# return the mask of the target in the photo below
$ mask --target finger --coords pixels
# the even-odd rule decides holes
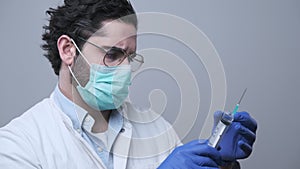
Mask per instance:
[[[222,111],[216,111],[214,114],[214,125],[215,127],[220,120],[221,120],[223,113]],[[214,129],[213,128],[213,130],[214,130]]]
[[[252,132],[252,131],[245,127],[240,125],[235,126],[238,127],[239,134],[247,141],[247,143],[251,145],[251,147],[256,139],[256,137],[255,133]]]
[[[204,145],[203,146],[201,150],[200,148],[196,151],[194,151],[195,154],[199,156],[207,157],[211,159],[218,164],[221,162],[221,156],[219,151],[216,151],[218,150],[206,144]]]
[[[237,112],[234,116],[234,120],[235,122],[239,122],[244,126],[248,128],[253,132],[255,133],[257,129],[257,124],[256,120],[252,118],[249,114],[250,113],[244,112]]]
[[[190,164],[186,164],[186,169],[201,169],[203,168],[199,166],[195,163],[188,163]]]
[[[216,150],[216,149],[212,147],[207,145],[207,140],[194,140],[182,146],[182,151],[189,154],[193,154],[198,156],[202,156],[209,157],[216,161],[221,161],[221,159],[220,152]]]
[[[218,164],[212,159],[208,157],[198,156],[194,156],[191,158],[193,162],[199,166],[206,167],[218,167]]]
[[[246,156],[241,158],[245,158],[249,157],[252,151],[252,147],[248,144],[245,142],[241,140],[241,141],[238,142],[238,146],[242,149],[245,154],[245,155]]]
[[[181,147],[180,149],[181,153],[185,153],[189,155],[194,156],[192,155],[199,156],[208,157],[213,160],[218,164],[221,164],[222,160],[221,161],[221,156],[220,152],[216,149],[208,145],[208,140],[198,139],[199,140],[194,140],[182,146]]]
[[[190,164],[188,164],[187,167],[187,169],[220,169],[217,167],[212,167],[200,166],[194,163]],[[180,169],[182,169],[181,167]]]
[[[214,114],[214,119],[217,121],[219,121],[221,118],[223,114],[223,112],[221,111],[216,111]]]

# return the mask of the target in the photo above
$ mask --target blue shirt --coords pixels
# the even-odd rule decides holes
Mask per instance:
[[[111,150],[113,144],[117,136],[122,129],[123,123],[123,117],[117,110],[113,110],[110,116],[109,121],[107,133],[107,148],[102,140],[94,136],[91,132],[92,127],[94,123],[94,119],[88,114],[88,112],[64,96],[57,85],[54,91],[54,101],[63,112],[71,119],[74,129],[88,142],[98,155],[101,159],[108,169],[113,169],[113,156]]]

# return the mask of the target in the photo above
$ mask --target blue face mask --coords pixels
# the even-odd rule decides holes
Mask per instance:
[[[91,64],[90,67],[90,75],[88,83],[83,88],[80,84],[77,79],[74,75],[70,67],[68,67],[73,77],[78,84],[77,89],[80,95],[85,102],[91,107],[96,110],[100,110],[101,111],[105,110],[118,109],[124,102],[128,95],[128,89],[131,82],[131,65],[121,65],[112,67],[108,67],[103,65]],[[82,56],[87,61],[81,52],[79,52]]]

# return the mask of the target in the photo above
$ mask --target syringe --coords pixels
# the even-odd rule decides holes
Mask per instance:
[[[223,113],[223,114],[220,120],[214,130],[208,141],[208,145],[215,148],[219,145],[218,144],[222,138],[222,137],[226,131],[228,127],[229,127],[233,120],[234,114],[237,112],[241,102],[247,90],[247,88],[246,88],[243,93],[240,99],[236,105],[232,113]]]

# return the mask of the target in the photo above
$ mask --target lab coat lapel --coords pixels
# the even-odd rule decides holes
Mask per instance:
[[[127,124],[125,121],[124,126],[121,131],[117,138],[113,147],[114,161],[114,168],[119,169],[126,169],[128,156],[129,152],[130,145],[131,141],[132,133],[132,128],[131,124],[127,122]]]

